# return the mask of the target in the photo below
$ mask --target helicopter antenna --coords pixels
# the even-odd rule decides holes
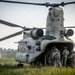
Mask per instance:
[[[51,4],[47,2],[45,3],[35,3],[23,2],[14,1],[10,1],[0,0],[0,2],[11,3],[21,4],[25,4],[36,5],[44,6],[49,7],[49,6],[54,7],[64,6],[67,5],[71,4],[75,4],[75,1],[71,2],[65,2],[67,3],[62,2],[58,4]]]

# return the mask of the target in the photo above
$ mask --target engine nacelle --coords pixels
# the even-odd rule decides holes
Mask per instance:
[[[33,39],[37,39],[42,36],[43,36],[44,31],[41,29],[35,29],[31,31],[31,36]]]
[[[65,32],[65,36],[69,36],[68,37],[73,35],[74,33],[75,32],[71,29],[68,29],[66,33]]]

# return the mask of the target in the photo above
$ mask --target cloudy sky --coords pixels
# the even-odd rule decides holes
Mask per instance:
[[[4,3],[0,2],[0,19],[10,22],[23,26],[29,27],[33,28],[31,27],[45,27],[46,25],[46,18],[48,13],[48,9],[50,9],[42,6],[26,5],[18,4]],[[75,26],[75,4],[71,4],[73,5],[68,5],[64,7],[63,6],[64,13],[64,17],[65,21],[64,22],[64,26]],[[18,35],[20,36],[17,36],[13,38],[6,40],[5,40],[1,42],[0,43],[0,47],[5,48],[12,48],[16,49],[18,44],[13,43],[16,42],[20,40],[21,40],[23,35]],[[13,28],[6,26],[2,24],[0,24],[0,38],[1,38],[3,37],[11,34],[21,30],[20,28]],[[13,0],[16,1],[30,2],[39,3],[43,3],[47,2],[54,3],[59,3],[63,1],[65,2],[72,1],[74,0]],[[69,37],[73,39],[71,40],[74,40],[75,43],[75,34],[71,37]],[[73,29],[74,30],[75,32],[75,29]]]

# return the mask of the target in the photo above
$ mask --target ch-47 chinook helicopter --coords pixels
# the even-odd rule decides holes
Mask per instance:
[[[63,24],[64,20],[63,15],[63,11],[62,7],[66,6],[64,5],[74,4],[75,2],[75,1],[71,2],[67,2],[67,3],[62,2],[58,4],[42,3],[32,3],[24,2],[10,1],[0,0],[0,2],[10,3],[23,4],[37,5],[42,6],[50,7],[49,10],[49,12],[47,16],[46,27],[47,28],[28,28],[17,25],[6,21],[0,19],[0,23],[11,27],[19,27],[23,29],[23,30],[10,35],[0,39],[0,42],[4,40],[8,39],[21,34],[23,33],[23,39],[17,42],[19,43],[18,48],[18,52],[16,54],[16,58],[15,56],[16,61],[20,62],[19,66],[23,65],[20,63],[27,63],[32,64],[32,63],[36,65],[36,64],[40,63],[38,64],[42,63],[40,64],[44,65],[46,61],[46,66],[47,65],[49,65],[48,61],[52,59],[48,59],[52,54],[51,55],[52,51],[52,47],[55,46],[59,49],[62,54],[63,48],[63,46],[66,46],[68,49],[71,55],[71,51],[72,51],[74,47],[74,42],[68,37],[71,36],[72,36],[74,32],[72,31],[74,30],[70,29],[66,30],[66,28],[75,28],[74,26],[68,27],[64,27],[64,22]],[[46,29],[46,32],[44,36],[43,32],[44,34],[43,29]],[[47,55],[49,57],[45,57],[47,58],[45,61],[45,58],[43,58]]]

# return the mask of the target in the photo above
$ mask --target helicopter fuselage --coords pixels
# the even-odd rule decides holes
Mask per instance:
[[[52,7],[54,8],[50,8],[49,11],[47,18],[46,25],[46,31],[45,35],[42,36],[37,39],[34,39],[34,38],[30,36],[26,38],[27,35],[24,35],[25,38],[20,41],[18,47],[18,51],[16,55],[16,60],[19,62],[27,63],[31,63],[37,61],[39,61],[43,63],[44,65],[43,61],[44,63],[44,56],[48,53],[51,55],[52,50],[51,50],[53,46],[56,46],[61,52],[61,54],[63,50],[63,46],[67,46],[69,51],[71,52],[72,49],[73,51],[74,44],[72,40],[67,37],[68,36],[69,36],[70,35],[66,34],[67,36],[65,36],[65,29],[63,25],[65,24],[63,24],[64,20],[63,16],[63,12],[62,8],[58,7]]]
[[[43,59],[44,56],[48,51],[51,52],[51,50],[53,46],[56,46],[62,52],[63,51],[63,46],[67,46],[69,51],[71,52],[72,49],[73,49],[73,41],[69,39],[66,38],[65,37],[63,41],[59,40],[59,39],[52,39],[52,40],[48,39],[46,37],[43,37],[43,39],[40,39],[40,40],[34,40],[31,38],[24,39],[19,42],[18,51],[16,55],[16,59],[18,62],[22,62],[22,63],[30,63],[33,62],[37,60],[36,58],[38,58],[39,57],[39,60],[40,58]],[[42,54],[43,56],[40,56]],[[39,56],[40,56],[40,57]],[[42,58],[41,57],[42,57]]]

